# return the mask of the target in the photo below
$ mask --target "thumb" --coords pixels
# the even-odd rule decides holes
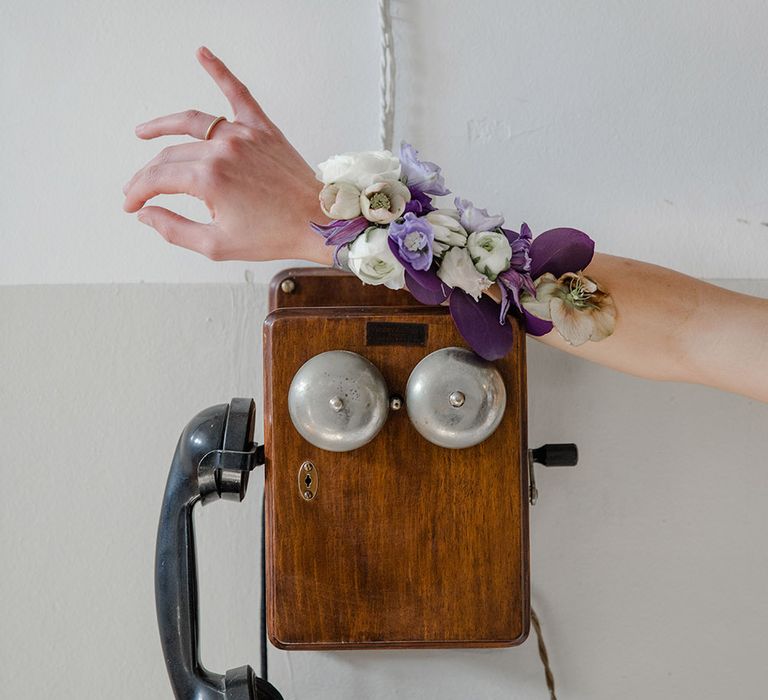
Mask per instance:
[[[136,213],[139,221],[157,230],[160,235],[171,244],[198,252],[213,260],[221,259],[221,251],[219,250],[218,237],[213,223],[205,224],[191,220],[165,208],[157,206],[145,206]]]

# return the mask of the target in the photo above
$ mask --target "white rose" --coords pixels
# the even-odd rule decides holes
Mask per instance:
[[[351,271],[365,283],[374,285],[383,284],[392,289],[401,289],[405,286],[404,267],[395,257],[388,246],[388,229],[379,227],[369,227],[350,244],[348,249],[349,253],[348,264]]]
[[[319,197],[322,211],[328,216],[334,219],[343,220],[349,220],[357,217],[361,215],[360,202],[360,192],[355,185],[345,182],[327,184],[320,193]]]
[[[402,183],[396,180],[382,180],[373,183],[364,189],[359,198],[359,204],[362,214],[367,220],[381,224],[388,224],[403,214],[406,204],[412,198],[409,189]]]
[[[399,180],[401,173],[401,167],[399,159],[388,150],[381,150],[377,151],[349,152],[333,156],[317,166],[321,172],[321,180],[326,185],[335,182],[347,182],[356,186],[359,190],[363,190],[378,179]]]
[[[454,209],[437,209],[425,215],[432,226],[434,233],[433,253],[439,257],[447,251],[449,247],[456,246],[463,247],[466,243],[467,237],[467,233],[459,221],[459,212]]]
[[[490,231],[478,231],[470,234],[467,239],[467,248],[476,268],[487,276],[491,281],[495,281],[498,274],[509,268],[512,254],[511,246],[507,238],[503,233]]]
[[[449,286],[453,288],[458,287],[471,295],[477,302],[483,292],[490,287],[491,281],[477,270],[467,249],[462,247],[452,247],[445,253],[437,273],[438,277]]]

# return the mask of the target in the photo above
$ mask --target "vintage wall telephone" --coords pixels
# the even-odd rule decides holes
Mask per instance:
[[[255,403],[246,398],[202,410],[186,427],[177,445],[164,496],[156,548],[156,603],[162,646],[176,698],[235,700],[282,697],[276,689],[247,666],[220,675],[205,670],[198,656],[197,581],[192,511],[195,504],[221,498],[243,500],[250,470],[265,465],[265,529],[266,621],[270,642],[282,649],[333,649],[515,646],[526,639],[530,623],[528,507],[537,498],[532,463],[566,467],[577,463],[576,445],[563,443],[528,450],[525,332],[510,315],[515,334],[513,352],[493,364],[467,350],[445,307],[423,307],[406,292],[364,286],[352,274],[321,268],[299,268],[280,273],[270,285],[270,313],[264,324],[264,446],[253,443]]]

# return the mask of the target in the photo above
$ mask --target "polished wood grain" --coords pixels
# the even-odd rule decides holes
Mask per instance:
[[[326,350],[347,349],[367,357],[380,369],[391,392],[403,395],[410,371],[428,353],[447,346],[465,346],[444,307],[402,306],[298,307],[273,310],[264,324],[267,578],[268,630],[271,643],[283,649],[330,649],[405,647],[512,646],[526,639],[529,625],[529,582],[525,333],[515,324],[515,349],[497,364],[507,389],[507,409],[499,429],[482,444],[465,450],[450,450],[432,445],[412,428],[405,409],[390,413],[385,427],[368,445],[346,453],[326,452],[307,443],[292,426],[287,407],[287,390],[296,371],[308,358]],[[424,346],[366,346],[366,325],[369,321],[426,324],[428,331]],[[315,463],[319,491],[312,501],[302,499],[297,482],[298,469],[306,459]],[[324,285],[326,304],[333,300],[339,274],[312,273],[313,284]]]
[[[360,279],[348,272],[334,269],[318,267],[320,268],[290,268],[278,274],[271,280],[269,292],[269,309],[273,310],[278,308],[344,306],[423,306],[406,290],[393,290],[381,285],[371,285],[363,284]],[[288,293],[281,290],[281,283],[285,280],[291,280],[294,285],[294,290]]]

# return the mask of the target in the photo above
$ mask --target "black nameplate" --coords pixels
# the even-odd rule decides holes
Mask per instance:
[[[427,324],[383,322],[367,322],[366,327],[366,345],[380,346],[385,345],[425,346],[427,338]]]

